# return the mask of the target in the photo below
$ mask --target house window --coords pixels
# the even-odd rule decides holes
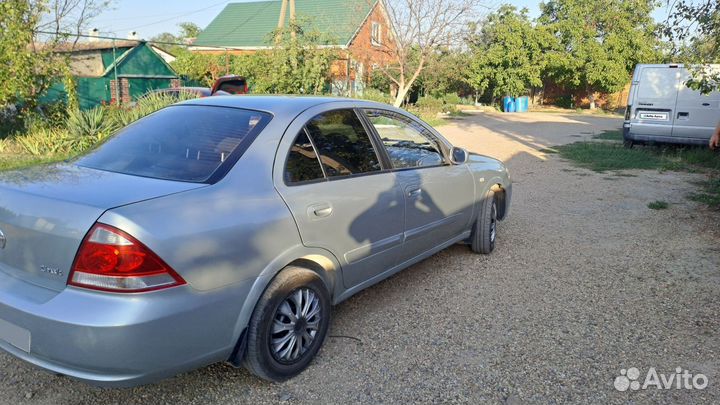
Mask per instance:
[[[373,46],[378,46],[382,45],[382,33],[381,26],[378,22],[373,22],[371,28],[371,41]]]

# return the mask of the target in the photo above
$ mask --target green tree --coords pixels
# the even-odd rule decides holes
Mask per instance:
[[[276,31],[273,36],[276,45],[268,52],[259,54],[259,57],[264,57],[264,66],[259,66],[262,70],[256,79],[253,89],[258,92],[281,94],[320,94],[325,91],[329,78],[330,68],[337,55],[335,50],[323,47],[322,44],[327,42],[322,34],[307,22],[293,22],[287,27]]]
[[[48,46],[38,47],[35,42],[35,29],[46,10],[44,3],[21,0],[2,0],[0,4],[0,63],[0,107],[5,105],[22,103],[26,108],[33,108],[39,95],[52,85],[54,80],[61,71],[61,65],[52,55]]]
[[[190,22],[184,22],[177,25],[180,27],[180,34],[179,39],[183,40],[195,38],[203,31],[199,26],[194,23]]]
[[[441,98],[447,94],[468,94],[472,92],[466,81],[465,72],[470,62],[470,55],[467,53],[454,48],[446,47],[433,54],[428,60],[427,67],[420,75],[418,81],[424,95],[430,95],[437,98]]]
[[[177,58],[171,65],[181,75],[209,86],[219,77],[226,74],[238,74],[247,77],[253,93],[288,94],[320,94],[325,92],[329,78],[331,65],[337,56],[336,51],[322,46],[327,41],[319,31],[308,27],[312,27],[306,22],[297,24],[293,22],[290,26],[274,32],[267,41],[274,46],[269,50],[257,52],[253,54],[235,55],[229,53],[209,54],[186,52],[179,53]]]
[[[670,41],[673,59],[695,66],[693,78],[689,83],[691,87],[702,90],[705,94],[720,88],[720,72],[709,69],[705,69],[700,65],[710,63],[720,63],[720,3],[716,0],[702,0],[698,1],[684,0],[666,2],[671,8],[668,18],[663,25],[663,33]]]
[[[561,47],[548,55],[548,74],[557,82],[569,88],[585,91],[590,101],[591,108],[595,109],[594,93],[598,91],[613,92],[620,90],[629,82],[631,73],[637,63],[652,63],[658,61],[660,44],[656,34],[657,25],[651,15],[656,6],[656,0],[551,0],[540,5],[542,11],[539,23],[546,26],[558,39]]]
[[[553,38],[543,28],[534,26],[529,18],[527,9],[518,10],[512,5],[504,5],[486,19],[480,30],[471,36],[472,57],[467,72],[467,80],[479,94],[489,89],[493,98],[505,95],[517,96],[523,94],[530,88],[542,86],[542,76],[546,63],[545,52],[550,48]]]

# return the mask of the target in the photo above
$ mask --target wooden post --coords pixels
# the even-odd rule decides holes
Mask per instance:
[[[283,28],[285,24],[285,20],[288,3],[288,0],[282,0],[281,9],[277,27],[279,29]],[[294,4],[293,2],[293,6],[294,8]]]
[[[295,25],[296,13],[295,4],[295,0],[289,0],[290,14],[290,18],[291,36],[294,40],[296,38]]]

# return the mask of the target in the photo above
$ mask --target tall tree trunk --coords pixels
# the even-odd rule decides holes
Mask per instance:
[[[401,77],[399,82],[398,91],[395,101],[393,105],[398,108],[402,106],[406,98],[414,83],[417,79],[422,71],[424,67],[425,61],[425,57],[423,54],[420,58],[419,65],[410,79],[406,81],[404,73],[401,70]]]
[[[405,86],[404,84],[398,87],[398,91],[394,102],[393,105],[398,108],[402,106],[408,93],[410,89],[410,86]]]

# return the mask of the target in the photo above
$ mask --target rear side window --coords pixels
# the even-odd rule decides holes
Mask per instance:
[[[272,117],[268,114],[254,111],[230,108],[203,106],[180,105],[168,107],[140,120],[120,131],[111,139],[77,162],[78,165],[107,171],[154,178],[190,182],[210,182],[216,173],[220,174],[230,168],[256,136],[267,124]]]
[[[381,166],[377,155],[369,136],[359,118],[353,110],[337,110],[324,113],[315,117],[307,124],[306,128],[316,147],[326,174],[330,177],[335,177],[372,172],[381,170]]]
[[[297,183],[310,181],[324,179],[324,175],[318,157],[312,144],[309,139],[305,130],[302,130],[296,139],[292,147],[288,156],[285,172],[285,179],[287,183]]]

